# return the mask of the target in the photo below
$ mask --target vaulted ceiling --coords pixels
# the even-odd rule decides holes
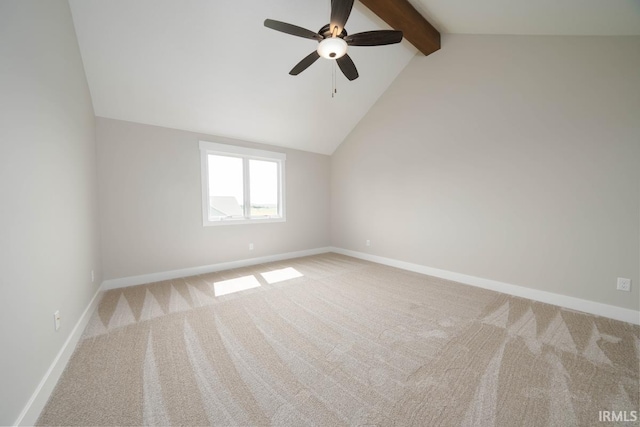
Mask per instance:
[[[338,93],[332,98],[333,61],[321,59],[295,78],[287,72],[318,45],[315,41],[291,36],[265,28],[262,23],[268,18],[287,22],[316,31],[329,22],[330,0],[69,0],[96,115],[104,117],[187,130],[327,154],[333,152],[418,51],[409,42],[381,47],[350,47],[349,52],[361,76],[351,83],[336,69],[335,74]],[[486,34],[519,34],[620,35],[640,34],[640,0],[459,0],[408,0],[440,32]],[[349,34],[391,27],[357,0],[346,27]]]
[[[640,35],[640,0],[486,0],[482,1],[470,0],[409,0],[423,15],[428,16],[431,23],[444,33],[471,34],[553,35],[572,35],[576,36],[597,35],[603,36],[630,35]]]

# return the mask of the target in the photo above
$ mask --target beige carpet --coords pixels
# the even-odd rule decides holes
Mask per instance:
[[[106,293],[40,418],[40,425],[321,425],[562,426],[598,424],[600,411],[639,411],[639,377],[640,327],[337,255],[327,254],[111,291]],[[247,290],[220,295],[242,287]]]

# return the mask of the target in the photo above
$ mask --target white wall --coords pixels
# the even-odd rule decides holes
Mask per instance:
[[[97,130],[101,219],[102,250],[105,279],[114,279],[195,267],[329,246],[329,208],[330,160],[328,156],[170,129],[102,118],[97,118]],[[253,224],[202,227],[201,178],[199,140],[253,147],[286,153],[286,223]],[[254,243],[254,250],[249,252],[248,243]]]
[[[94,115],[68,4],[65,0],[2,0],[0,4],[0,323],[0,425],[10,425],[15,422],[94,294],[100,281],[98,239]],[[53,312],[60,309],[62,317],[61,330],[54,332]],[[97,270],[96,284],[91,284],[90,269]]]
[[[444,36],[442,50],[428,57],[416,56],[332,157],[332,245],[472,276],[480,277],[636,310],[640,305],[640,37]],[[615,290],[617,276],[633,279],[632,294]],[[371,247],[365,247],[365,239],[371,239]]]

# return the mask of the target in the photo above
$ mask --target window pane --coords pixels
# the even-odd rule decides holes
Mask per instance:
[[[278,162],[255,160],[249,160],[250,178],[250,216],[275,216],[279,215],[278,202]]]
[[[234,217],[243,217],[244,194],[243,187],[243,162],[241,158],[213,155],[208,155],[209,181],[209,218]]]

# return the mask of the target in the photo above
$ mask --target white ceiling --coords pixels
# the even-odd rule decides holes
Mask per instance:
[[[408,0],[419,11],[440,31],[444,33],[478,34],[547,35],[640,35],[640,0],[457,0]]]
[[[331,98],[332,62],[322,58],[298,76],[289,76],[290,69],[317,47],[317,42],[281,33],[264,27],[265,18],[276,19],[317,31],[329,21],[330,1],[296,0],[69,0],[95,110],[98,116],[181,129],[328,154],[333,152],[415,54],[415,50],[406,40],[399,45],[376,47],[353,47],[348,50],[361,76],[350,83],[336,67],[338,96]],[[378,17],[358,3],[345,27],[349,33],[388,28]]]
[[[316,31],[329,21],[330,0],[69,0],[95,110],[98,116],[187,130],[327,154],[332,153],[417,52],[407,41],[391,46],[350,48],[349,52],[361,76],[351,83],[336,69],[338,96],[331,98],[332,62],[322,58],[297,77],[287,75],[290,69],[317,46],[315,41],[294,37],[265,28],[262,21],[267,18],[284,21]],[[640,34],[640,0],[409,0],[412,4],[442,32],[484,34],[624,35]],[[346,27],[349,33],[389,28],[377,17],[357,1]]]

